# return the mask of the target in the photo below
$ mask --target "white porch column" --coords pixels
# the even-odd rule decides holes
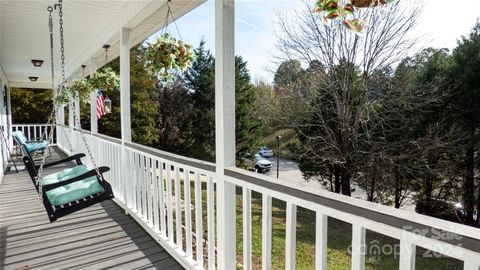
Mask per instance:
[[[91,100],[90,105],[90,120],[91,132],[94,133],[98,133],[98,128],[97,109],[97,105],[96,101],[97,97],[97,92],[96,94],[97,89],[94,89],[90,96]],[[96,71],[97,67],[96,66],[96,58],[92,57],[90,61],[90,77],[92,77]]]
[[[121,28],[120,35],[120,98],[121,128],[122,150],[121,156],[122,166],[122,177],[119,189],[123,195],[122,197],[124,204],[125,213],[128,214],[127,208],[130,204],[131,199],[129,193],[132,188],[128,185],[131,183],[128,176],[132,173],[128,165],[126,148],[124,146],[125,142],[131,142],[131,117],[130,94],[130,36],[129,38],[130,29],[125,28]]]
[[[216,142],[216,175],[218,187],[217,192],[217,197],[218,229],[217,233],[218,255],[218,269],[236,269],[236,261],[235,194],[235,185],[225,182],[224,168],[235,166],[235,79],[234,56],[234,0],[217,0],[215,4],[215,110]]]
[[[8,138],[8,143],[11,153],[13,150],[13,146],[12,127],[12,116],[11,97],[11,90],[8,86],[7,88],[7,104],[8,112],[7,117],[8,135],[7,140]]]
[[[130,29],[122,28],[120,36],[121,45],[120,50],[120,97],[121,105],[120,103],[121,117],[121,133],[122,141],[131,142],[131,136],[130,95],[130,39],[129,37]]]

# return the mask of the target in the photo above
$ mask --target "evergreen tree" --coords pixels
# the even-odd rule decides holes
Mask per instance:
[[[462,154],[464,173],[464,205],[466,212],[466,222],[470,224],[474,223],[475,200],[477,203],[477,213],[480,213],[480,186],[479,184],[477,199],[475,199],[475,171],[479,166],[476,160],[476,154],[478,150],[479,137],[478,128],[480,128],[480,28],[480,20],[475,26],[468,37],[462,37],[453,53],[454,64],[452,77],[456,79],[456,83],[458,92],[453,99],[453,108],[454,122],[461,125],[466,137],[464,150]],[[480,223],[480,214],[477,215],[477,224]]]
[[[187,72],[185,76],[185,84],[190,91],[192,106],[192,116],[189,127],[188,135],[184,137],[188,140],[189,153],[194,157],[205,160],[213,161],[215,156],[215,64],[214,59],[209,50],[205,50],[205,42],[202,41],[196,51],[197,58],[193,65]],[[261,130],[261,123],[255,115],[258,104],[256,101],[257,96],[250,81],[250,76],[245,62],[240,56],[236,56],[235,61],[236,117],[236,138],[237,150],[236,157],[240,158],[247,152],[256,147]]]
[[[199,47],[195,50],[196,55],[196,59],[191,67],[186,71],[184,81],[187,88],[190,92],[192,108],[192,117],[188,130],[183,131],[188,133],[187,138],[187,146],[192,157],[204,160],[213,161],[215,153],[215,95],[215,84],[214,59],[209,50],[205,50],[205,41],[201,40]]]
[[[247,62],[243,60],[241,56],[235,56],[235,100],[236,106],[235,110],[236,116],[236,126],[235,135],[237,148],[236,151],[236,158],[240,159],[248,152],[254,150],[258,143],[259,138],[261,134],[262,124],[256,116],[255,113],[258,111],[256,99],[257,97],[254,91],[254,88],[250,81],[250,76],[246,66]]]
[[[142,56],[143,48],[140,44],[136,47],[131,49],[130,54],[131,72],[130,70],[131,113],[132,141],[149,146],[155,145],[158,140],[158,129],[157,125],[158,111],[158,107],[157,102],[158,98],[158,94],[156,90],[157,80],[147,73],[145,69]],[[99,127],[99,132],[111,136],[121,138],[120,121],[120,92],[104,92],[112,101],[113,108],[111,113],[104,116],[98,121]],[[119,74],[119,57],[107,64]]]
[[[13,88],[11,90],[12,122],[15,123],[46,123],[51,112],[53,108],[52,98],[53,94],[51,90],[41,89]]]

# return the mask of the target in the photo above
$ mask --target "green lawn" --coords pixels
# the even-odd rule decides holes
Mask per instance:
[[[281,139],[281,157],[287,158],[288,159],[292,159],[293,157],[288,147],[288,145],[294,143],[298,141],[296,137],[295,136],[295,131],[292,129],[283,129],[275,132],[266,136],[265,136],[261,142],[261,144],[270,148],[274,150],[275,151],[277,151],[277,137],[279,134],[282,138]]]
[[[328,268],[333,270],[350,269],[351,258],[348,249],[351,242],[351,225],[329,217],[328,222],[328,245],[327,264]],[[297,211],[297,224],[296,269],[314,269],[315,255],[315,215],[312,211],[299,207]],[[366,269],[398,269],[398,259],[390,249],[399,244],[398,240],[367,230],[367,244]],[[285,202],[273,198],[272,207],[272,269],[285,269],[285,221],[286,217]],[[252,192],[252,245],[253,269],[261,269],[262,240],[261,227],[261,214],[262,202],[260,194]],[[424,258],[425,249],[417,248],[416,268],[422,270],[448,270],[463,269],[462,262],[449,258]],[[237,265],[240,270],[243,262],[242,223],[242,198],[241,189],[237,189]],[[204,239],[208,235],[207,228],[206,186],[203,182],[202,203]],[[191,201],[194,205],[194,187],[192,181],[191,190]],[[374,253],[376,245],[384,248],[384,252]],[[192,209],[192,228],[195,228],[195,213]],[[183,198],[183,180],[181,186]],[[184,213],[181,218],[184,219]]]

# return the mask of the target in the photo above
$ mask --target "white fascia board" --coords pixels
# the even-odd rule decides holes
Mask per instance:
[[[24,88],[43,89],[51,89],[51,83],[47,83],[29,82],[10,81],[9,80],[8,85],[10,88]]]
[[[92,57],[97,57],[103,53],[103,45],[107,44],[112,45],[112,43],[117,43],[119,39],[119,32],[122,27],[132,29],[142,22],[165,4],[167,0],[146,0],[142,1],[130,1],[126,2],[119,13],[111,20],[94,40],[90,44],[81,55],[80,55],[67,67],[68,75],[66,76],[70,76],[78,70],[81,65],[87,63],[87,66]],[[119,55],[118,47],[114,52],[110,47],[109,54],[109,58],[113,59]]]

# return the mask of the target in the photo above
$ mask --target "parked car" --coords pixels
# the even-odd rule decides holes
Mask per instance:
[[[244,158],[244,161],[249,169],[252,169],[259,173],[269,171],[272,167],[272,163],[268,160],[258,154],[254,155],[256,156],[248,155]]]
[[[261,156],[266,157],[270,157],[274,155],[273,150],[270,149],[270,148],[263,146],[264,147],[260,147],[258,152]]]

